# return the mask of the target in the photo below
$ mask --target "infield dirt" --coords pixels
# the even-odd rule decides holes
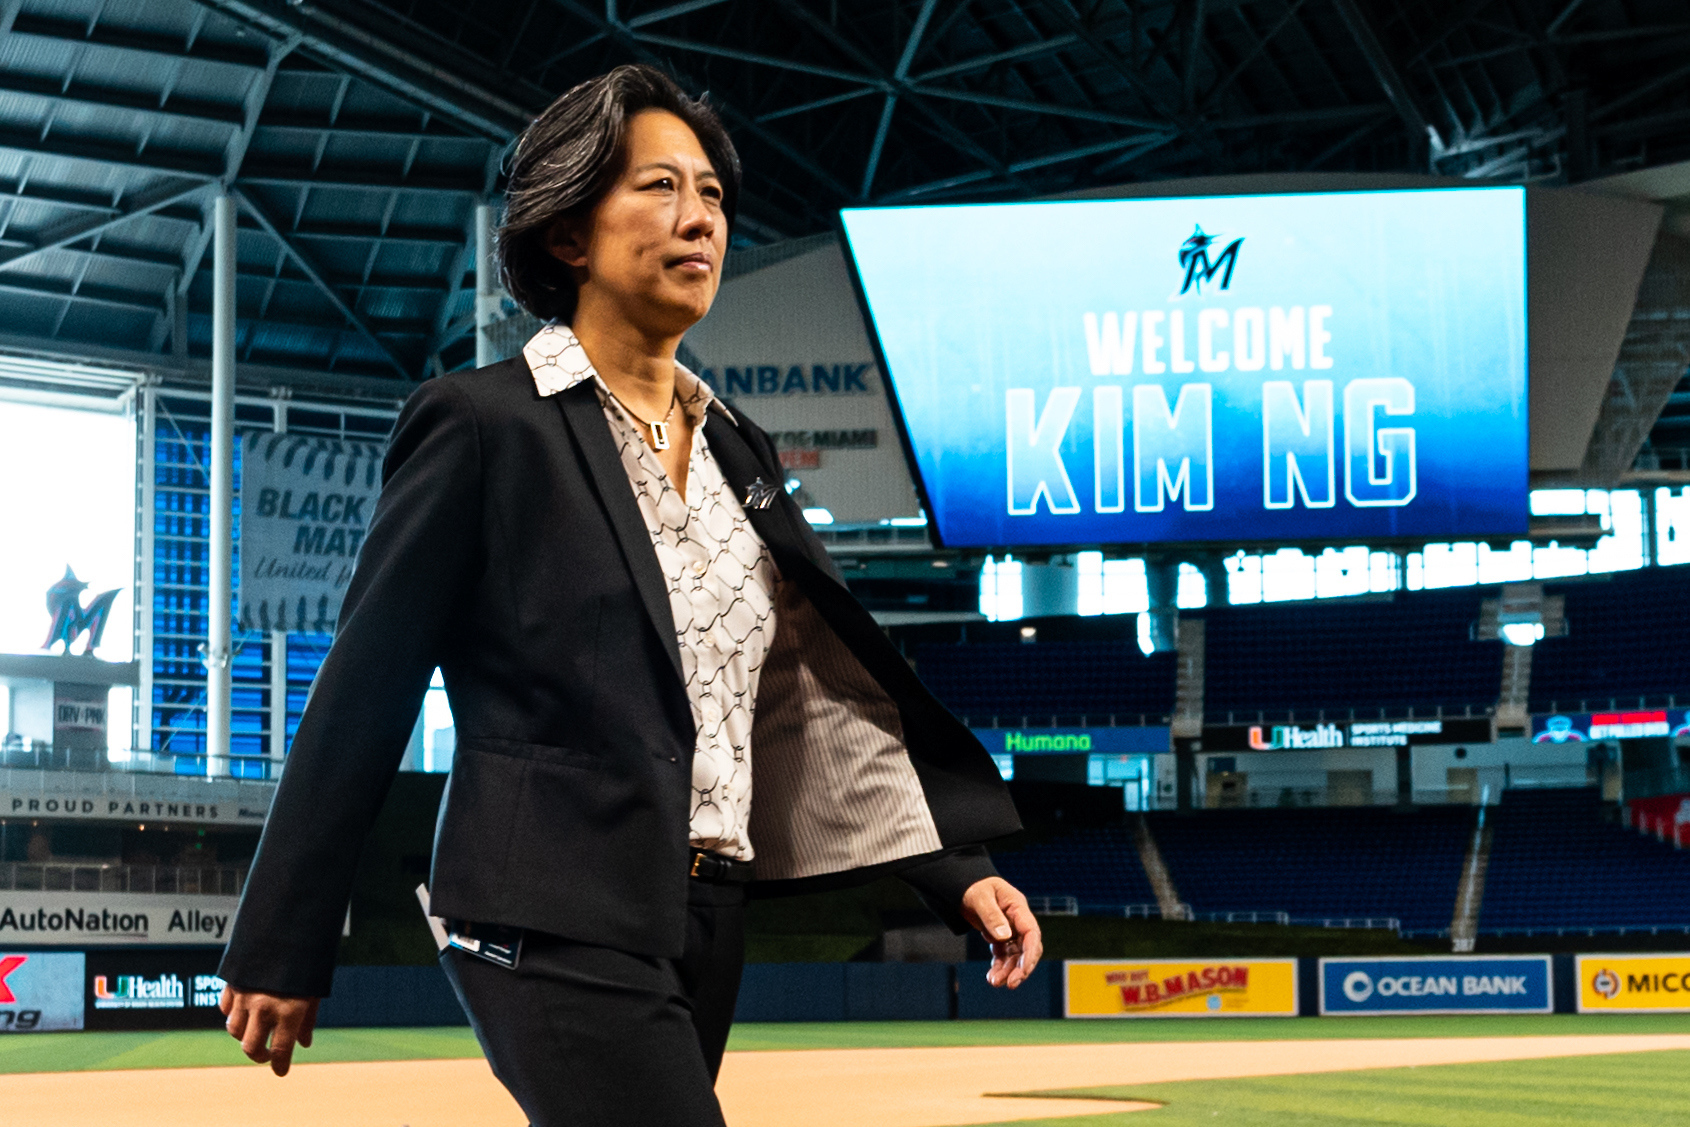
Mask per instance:
[[[1396,1067],[1690,1049],[1690,1034],[1290,1041],[1175,1042],[1017,1046],[735,1052],[725,1062],[719,1090],[730,1127],[941,1127],[1118,1112],[1154,1105],[1088,1100],[999,1097],[995,1093]],[[8,1127],[224,1127],[233,1122],[249,1127],[523,1127],[525,1119],[480,1059],[301,1065],[282,1081],[257,1066],[13,1075],[0,1077],[0,1100]]]

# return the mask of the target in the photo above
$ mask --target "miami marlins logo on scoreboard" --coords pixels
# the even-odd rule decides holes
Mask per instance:
[[[1180,247],[1178,260],[1185,273],[1179,294],[1183,295],[1195,288],[1201,296],[1203,283],[1211,281],[1224,268],[1218,288],[1223,291],[1229,289],[1243,238],[1237,238],[1222,251],[1211,264],[1207,249],[1218,241],[1218,237],[1206,235],[1198,224],[1193,234]]]

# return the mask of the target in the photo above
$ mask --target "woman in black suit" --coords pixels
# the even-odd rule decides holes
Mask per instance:
[[[358,851],[391,781],[434,668],[441,668],[460,735],[435,841],[431,906],[454,936],[441,959],[496,1073],[536,1125],[720,1125],[713,1089],[740,981],[746,891],[804,891],[896,872],[955,930],[978,929],[993,946],[992,984],[1018,987],[1040,957],[1039,929],[1022,895],[997,876],[981,843],[1019,827],[990,755],[924,688],[850,592],[787,494],[769,437],[674,360],[682,335],[707,312],[717,290],[739,183],[738,157],[713,112],[650,67],[623,67],[567,92],[523,134],[512,168],[499,254],[510,294],[548,324],[516,360],[424,383],[399,417],[384,467],[384,489],[263,834],[223,964],[227,1026],[249,1055],[284,1075],[327,990]]]

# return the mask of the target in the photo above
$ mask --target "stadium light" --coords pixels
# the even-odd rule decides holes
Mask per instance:
[[[1542,622],[1519,622],[1500,625],[1500,632],[1504,641],[1509,645],[1528,647],[1545,636],[1545,630]]]

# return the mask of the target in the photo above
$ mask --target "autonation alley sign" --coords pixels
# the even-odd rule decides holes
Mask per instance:
[[[220,944],[226,942],[239,898],[223,896],[10,891],[0,891],[0,946],[82,946],[90,944],[177,945]]]

